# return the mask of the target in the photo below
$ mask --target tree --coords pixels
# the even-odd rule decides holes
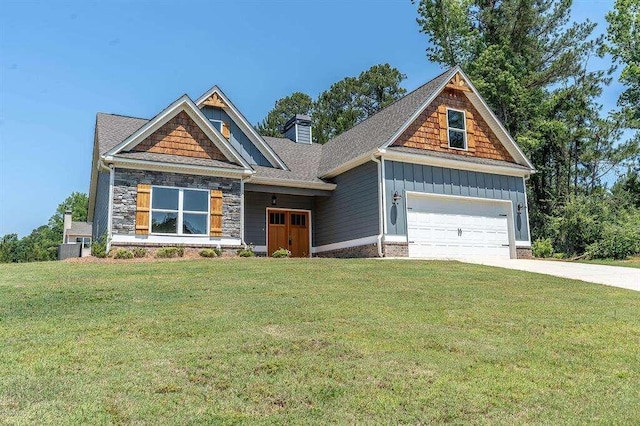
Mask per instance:
[[[391,103],[403,96],[407,91],[399,85],[407,77],[397,69],[388,64],[380,64],[373,66],[356,77],[348,77],[332,85],[328,90],[321,93],[315,103],[313,119],[315,142],[323,143],[349,129]]]
[[[623,66],[619,81],[627,87],[620,96],[618,104],[622,109],[622,116],[629,127],[640,128],[640,2],[636,0],[616,0],[613,10],[605,16],[608,23],[607,34],[608,44],[607,49],[612,55],[614,60],[620,62]]]
[[[256,128],[259,133],[265,136],[283,137],[283,129],[285,124],[290,118],[296,114],[302,114],[311,115],[313,110],[313,99],[308,95],[301,92],[295,92],[289,96],[279,99],[275,104],[273,108]]]
[[[28,235],[19,240],[16,234],[10,234],[3,236],[0,242],[0,263],[7,262],[25,262],[57,260],[57,247],[62,243],[63,235],[63,229],[64,213],[68,210],[72,210],[72,220],[77,221],[87,221],[88,199],[87,194],[74,192],[63,201],[57,208],[55,213],[49,220],[47,225],[43,225],[35,229]]]

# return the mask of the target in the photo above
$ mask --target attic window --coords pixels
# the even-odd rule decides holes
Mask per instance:
[[[449,148],[465,150],[467,149],[466,142],[466,124],[465,112],[451,109],[447,109],[448,136]]]
[[[211,119],[209,119],[209,120],[214,128],[215,128],[220,132],[222,132],[222,127],[223,125],[221,120]]]

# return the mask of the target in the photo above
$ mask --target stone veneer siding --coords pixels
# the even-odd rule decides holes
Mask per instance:
[[[408,243],[383,243],[383,252],[385,257],[409,257],[408,248]]]
[[[241,200],[239,179],[192,175],[151,171],[130,170],[117,168],[114,172],[114,179],[112,229],[113,234],[126,235],[135,235],[135,220],[137,193],[137,184],[146,184],[192,189],[218,189],[223,191],[223,237],[240,238],[240,208]]]
[[[351,247],[327,251],[321,252],[314,255],[316,257],[344,258],[359,258],[378,257],[378,251],[377,244],[368,244],[364,245]]]
[[[533,259],[532,250],[530,247],[516,247],[516,258],[519,259]]]

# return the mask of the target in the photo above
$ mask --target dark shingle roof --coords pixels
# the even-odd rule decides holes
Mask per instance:
[[[322,153],[323,145],[315,144],[307,144],[297,143],[285,138],[263,137],[276,153],[285,163],[290,170],[288,171],[260,166],[252,166],[256,171],[256,176],[270,178],[319,183],[324,182],[317,177],[318,173],[318,166]]]
[[[71,226],[65,234],[69,235],[92,236],[92,222],[86,222],[72,221]]]
[[[96,128],[99,151],[99,154],[102,155],[123,141],[150,120],[132,117],[103,113],[97,113]]]
[[[333,139],[327,142],[323,147],[322,157],[319,168],[319,174],[322,175],[360,156],[379,147],[388,141],[394,134],[443,83],[449,79],[455,68],[452,68],[420,87]]]
[[[177,164],[192,165],[213,167],[233,169],[244,169],[243,167],[235,164],[223,161],[205,158],[198,158],[147,152],[138,152],[130,151],[128,152],[121,152],[115,155],[114,157],[126,158],[151,161],[170,163]]]

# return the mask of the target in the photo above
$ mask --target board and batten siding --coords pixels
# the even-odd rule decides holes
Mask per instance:
[[[316,247],[360,238],[368,237],[379,234],[378,179],[378,165],[371,161],[337,176],[332,180],[338,185],[330,197],[316,197],[315,209],[316,213],[315,227]]]
[[[516,241],[529,242],[528,216],[526,208],[517,213],[517,204],[526,205],[524,179],[520,177],[500,175],[424,165],[406,163],[394,161],[385,161],[385,190],[387,225],[386,233],[392,235],[406,235],[406,191],[504,200],[512,200],[515,235]],[[402,197],[395,207],[392,202],[393,194],[397,191]]]
[[[92,236],[95,241],[108,231],[109,193],[109,184],[110,176],[109,172],[99,172],[97,181],[96,192],[96,199],[92,225]]]
[[[315,216],[313,211],[314,197],[282,194],[276,194],[277,204],[272,206],[272,194],[264,192],[251,192],[245,190],[245,199],[244,203],[245,207],[245,243],[257,246],[262,246],[266,245],[266,233],[267,227],[266,208],[283,209],[299,209],[311,211],[311,218],[312,232],[315,228]]]
[[[229,125],[230,133],[230,143],[242,156],[249,164],[271,167],[270,163],[247,136],[242,131],[228,115],[225,111],[219,108],[207,107],[203,107],[202,110],[203,114],[209,119],[218,120],[225,122]]]

